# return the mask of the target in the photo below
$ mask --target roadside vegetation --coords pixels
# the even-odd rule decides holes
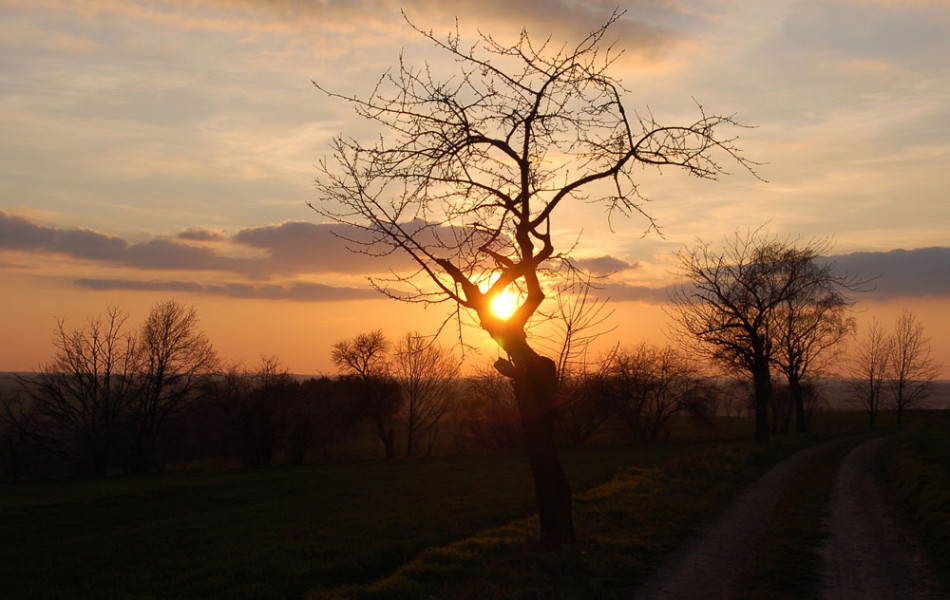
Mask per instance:
[[[421,460],[367,460],[329,464],[213,472],[171,473],[150,477],[34,481],[0,484],[0,551],[0,597],[33,598],[80,597],[288,598],[399,597],[442,593],[450,585],[454,597],[522,597],[519,590],[557,597],[606,597],[633,588],[711,512],[724,505],[737,489],[812,437],[784,438],[762,450],[747,441],[713,441],[577,448],[564,451],[565,468],[577,494],[579,544],[570,550],[548,552],[539,562],[532,490],[526,460],[519,456],[437,457]],[[729,418],[721,426],[701,429],[684,421],[675,424],[679,439],[747,436],[751,424]]]
[[[950,414],[944,411],[910,415],[911,427],[890,440],[882,449],[880,457],[880,476],[892,505],[899,515],[921,538],[925,552],[946,590],[950,590]]]

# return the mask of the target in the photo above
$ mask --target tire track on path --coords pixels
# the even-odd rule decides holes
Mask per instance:
[[[725,512],[714,522],[702,530],[697,538],[683,550],[674,554],[660,573],[635,596],[637,600],[682,600],[686,599],[727,600],[741,596],[758,542],[767,534],[772,515],[790,481],[812,461],[818,459],[844,444],[856,442],[852,436],[822,443],[798,452],[777,465],[738,495]]]
[[[874,475],[874,459],[888,437],[880,437],[861,444],[849,453],[840,466],[831,501],[830,515],[826,522],[829,538],[819,551],[825,564],[822,600],[936,600],[945,599],[930,571],[914,538],[894,517],[888,509],[879,484]]]

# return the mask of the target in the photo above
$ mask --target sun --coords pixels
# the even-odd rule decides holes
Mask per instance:
[[[496,316],[503,320],[507,320],[517,309],[519,305],[519,296],[507,288],[491,300],[491,310]]]

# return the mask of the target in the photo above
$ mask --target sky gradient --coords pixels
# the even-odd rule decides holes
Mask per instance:
[[[462,35],[474,41],[476,29],[507,40],[524,26],[533,37],[574,42],[607,19],[616,2],[521,1],[300,2],[295,0],[117,1],[0,1],[0,370],[29,370],[50,358],[54,316],[77,326],[116,303],[141,322],[151,304],[170,297],[194,304],[221,357],[254,363],[259,355],[276,355],[296,373],[332,372],[329,357],[331,342],[379,326],[395,337],[413,330],[432,331],[442,315],[382,299],[368,287],[366,276],[402,266],[350,253],[305,204],[314,199],[315,163],[328,154],[331,137],[342,132],[367,139],[375,134],[345,104],[321,94],[310,81],[344,94],[365,94],[403,50],[407,61],[444,69],[450,64],[404,23],[400,7],[420,26],[447,33],[457,18]],[[612,221],[585,205],[565,206],[553,224],[562,248],[580,238],[574,255],[611,276],[606,291],[613,301],[611,342],[663,341],[666,324],[662,306],[678,249],[699,239],[716,242],[735,231],[761,227],[786,239],[833,238],[837,263],[846,272],[879,279],[857,304],[859,322],[878,317],[889,324],[903,307],[914,311],[925,326],[946,379],[950,376],[950,77],[950,2],[864,0],[656,2],[622,3],[628,13],[607,35],[627,52],[614,71],[628,89],[624,104],[666,123],[693,122],[699,102],[709,112],[731,114],[753,128],[736,131],[745,156],[760,162],[761,181],[739,171],[716,182],[694,180],[679,172],[644,170],[641,187],[664,236],[644,235],[644,220]],[[491,354],[490,342],[474,330],[465,334]]]

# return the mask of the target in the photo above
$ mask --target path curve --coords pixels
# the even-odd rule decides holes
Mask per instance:
[[[842,461],[835,484],[826,526],[829,536],[819,552],[825,563],[822,599],[827,600],[849,600],[857,598],[864,600],[939,600],[944,598],[928,569],[920,548],[913,538],[888,509],[874,474],[874,458],[888,438],[882,437],[865,442],[853,449]]]
[[[777,465],[738,495],[725,512],[713,523],[700,531],[699,536],[682,551],[674,554],[659,574],[635,595],[638,600],[686,599],[725,600],[735,597],[741,592],[756,544],[766,533],[774,510],[790,480],[813,460],[854,439],[849,437],[822,443],[798,452]]]

